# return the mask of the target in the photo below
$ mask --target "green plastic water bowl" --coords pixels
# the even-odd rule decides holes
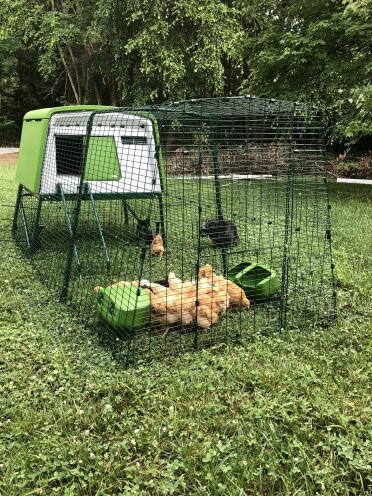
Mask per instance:
[[[150,299],[147,293],[143,289],[130,285],[120,287],[112,286],[100,290],[97,294],[97,308],[102,319],[115,329],[119,329],[132,330],[143,326],[148,321],[150,305]]]
[[[252,262],[244,262],[239,264],[228,271],[227,275],[228,279],[235,283],[243,289],[248,298],[257,299],[265,299],[270,297],[278,291],[280,287],[279,279],[275,271],[268,266]]]

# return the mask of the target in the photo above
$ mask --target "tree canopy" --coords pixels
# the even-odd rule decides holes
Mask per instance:
[[[371,35],[372,0],[174,0],[2,0],[0,7],[0,127],[9,128],[20,123],[23,114],[30,109],[48,105],[75,103],[98,103],[124,105],[197,97],[251,93],[257,95],[312,102],[320,108],[327,125],[327,140],[330,146],[358,144],[372,134]]]

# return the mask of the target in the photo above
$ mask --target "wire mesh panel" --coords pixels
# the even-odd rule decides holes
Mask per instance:
[[[46,283],[73,306],[77,314],[99,330],[101,337],[128,363],[223,342],[240,341],[283,328],[301,327],[328,322],[335,312],[328,196],[323,170],[322,128],[315,109],[301,104],[248,97],[235,97],[187,101],[149,107],[59,113],[50,118],[38,194],[32,194],[20,186],[14,223],[14,234],[42,274]]]

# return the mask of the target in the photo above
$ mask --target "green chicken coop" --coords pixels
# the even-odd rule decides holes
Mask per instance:
[[[73,106],[35,110],[27,113],[24,118],[16,178],[19,183],[32,193],[42,195],[54,195],[62,188],[65,194],[77,194],[82,176],[94,194],[122,193],[129,194],[133,193],[152,194],[161,192],[159,164],[155,159],[156,141],[156,133],[153,121],[146,117],[121,113],[119,118],[112,107],[96,106]],[[111,110],[105,113],[101,121],[97,116],[92,122],[89,131],[89,144],[87,144],[87,131],[93,112]],[[141,178],[137,177],[134,172],[139,155],[141,162]],[[130,179],[135,176],[135,181]],[[84,152],[86,156],[83,161]]]
[[[41,232],[44,226],[40,224],[43,206],[57,201],[64,212],[64,224],[67,229],[76,263],[80,268],[80,258],[74,238],[74,213],[80,206],[80,201],[88,201],[95,223],[95,227],[101,243],[101,249],[106,265],[110,265],[110,258],[97,204],[98,200],[121,200],[127,221],[130,214],[140,220],[130,206],[128,200],[153,197],[158,198],[161,211],[162,206],[163,178],[162,161],[157,124],[150,114],[118,113],[115,108],[102,106],[70,106],[35,110],[27,113],[24,118],[16,176],[19,186],[13,225],[14,234],[20,217],[26,243],[31,254],[38,249]],[[33,215],[26,214],[26,204],[31,195],[37,202]],[[66,294],[70,273],[68,269],[62,294]],[[164,221],[160,215],[160,225]]]
[[[35,110],[27,113],[24,118],[16,178],[19,185],[13,220],[13,237],[51,292],[70,305],[77,317],[98,331],[104,342],[109,343],[115,354],[132,363],[137,361],[224,342],[235,342],[287,328],[307,329],[314,325],[330,323],[335,315],[335,296],[331,240],[330,206],[324,163],[323,128],[317,109],[307,104],[247,96],[207,98],[136,107],[74,106]],[[200,307],[208,315],[208,305],[204,302],[198,271],[206,265],[212,265],[215,275],[237,283],[251,304],[232,306],[233,298],[219,295],[211,280],[212,293],[225,300],[202,329],[198,317]],[[191,308],[181,291],[170,289],[169,272],[194,290]],[[163,242],[162,256],[154,256],[153,243],[158,234]]]

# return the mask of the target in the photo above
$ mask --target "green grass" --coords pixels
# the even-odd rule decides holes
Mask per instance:
[[[60,494],[69,495],[246,495],[369,494],[368,485],[371,481],[370,380],[372,300],[372,191],[369,187],[331,186],[334,252],[338,293],[339,318],[335,326],[310,332],[288,332],[254,340],[244,346],[229,346],[183,355],[125,371],[112,360],[109,351],[100,344],[97,334],[76,323],[66,306],[51,301],[47,291],[11,242],[1,242],[0,288],[0,495]],[[0,204],[12,205],[15,197],[14,166],[1,166]],[[9,237],[8,227],[12,209],[1,206],[1,238]]]

